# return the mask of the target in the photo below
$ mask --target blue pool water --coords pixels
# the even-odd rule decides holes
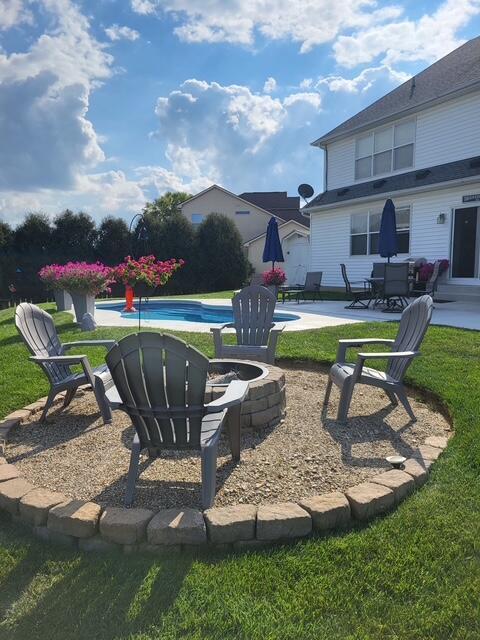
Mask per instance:
[[[225,324],[233,321],[233,316],[231,308],[227,307],[219,307],[191,301],[182,302],[178,301],[161,301],[154,300],[146,302],[142,302],[141,311],[142,320],[172,320],[216,324]],[[115,303],[99,304],[97,308],[119,312],[121,316],[134,319],[138,319],[138,313],[123,313],[124,303]],[[299,315],[278,312],[274,314],[274,322],[286,322],[299,319]]]

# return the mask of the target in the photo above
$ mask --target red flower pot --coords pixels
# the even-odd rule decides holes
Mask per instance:
[[[134,295],[134,290],[132,286],[126,284],[125,289],[125,295],[126,305],[124,309],[124,312],[136,312],[136,310],[134,306],[133,307]]]

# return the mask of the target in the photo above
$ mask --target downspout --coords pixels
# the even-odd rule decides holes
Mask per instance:
[[[328,146],[325,146],[324,149],[324,191],[328,191]]]

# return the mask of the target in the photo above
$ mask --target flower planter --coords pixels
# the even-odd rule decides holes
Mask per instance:
[[[71,296],[66,290],[58,289],[54,289],[53,291],[56,304],[57,308],[57,311],[71,311],[73,303]]]
[[[277,300],[279,288],[279,285],[267,285],[266,288],[270,291],[272,292],[275,297],[276,301]]]
[[[70,292],[73,303],[74,310],[77,323],[81,323],[83,317],[85,313],[90,313],[94,318],[95,310],[95,296],[89,294],[85,294]]]

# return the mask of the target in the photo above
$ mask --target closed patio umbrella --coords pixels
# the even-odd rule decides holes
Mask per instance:
[[[379,253],[381,257],[386,257],[390,263],[390,257],[398,255],[398,247],[396,221],[395,207],[393,202],[391,199],[387,199],[384,206],[381,219],[379,238]]]
[[[264,250],[263,253],[263,262],[272,262],[272,269],[274,267],[275,262],[284,262],[284,258],[278,230],[278,224],[276,218],[272,217],[269,222],[267,227]]]

